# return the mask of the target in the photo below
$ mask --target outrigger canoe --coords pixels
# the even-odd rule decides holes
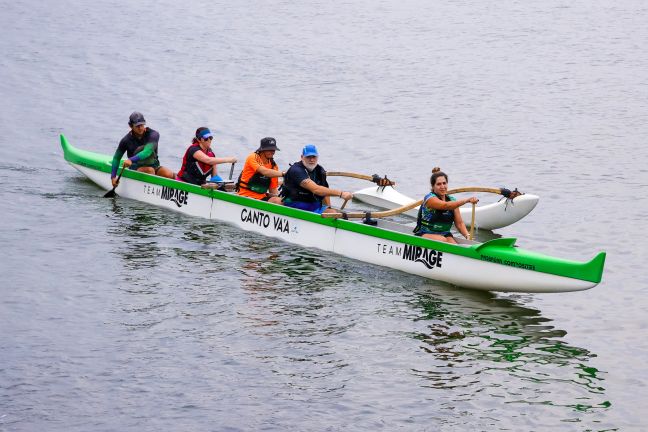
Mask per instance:
[[[120,196],[186,214],[231,224],[243,230],[262,234],[305,247],[315,248],[371,264],[383,266],[458,286],[488,291],[542,293],[579,291],[594,287],[601,281],[606,252],[599,252],[590,262],[578,262],[539,254],[516,247],[514,238],[500,238],[481,243],[453,245],[411,235],[411,228],[389,220],[360,221],[324,218],[317,214],[247,198],[231,193],[212,189],[125,169],[116,191]],[[74,148],[62,134],[60,139],[66,161],[104,190],[111,190],[110,172],[112,156]]]
[[[493,230],[511,225],[529,214],[535,207],[540,199],[537,195],[529,194],[524,194],[511,199],[503,198],[494,203],[478,206],[475,210],[475,227],[479,229]],[[415,200],[399,192],[391,186],[383,187],[370,187],[354,192],[354,199],[364,202],[379,208],[392,209],[413,203]],[[470,205],[460,208],[460,210],[464,223],[470,228],[472,218]],[[419,207],[416,207],[403,213],[416,219]]]

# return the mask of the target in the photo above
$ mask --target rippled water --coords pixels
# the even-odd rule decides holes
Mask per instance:
[[[0,193],[2,257],[0,299],[0,430],[413,430],[577,430],[582,431],[645,430],[647,345],[645,247],[640,239],[646,228],[648,105],[647,5],[639,1],[453,2],[391,1],[289,2],[85,2],[79,0],[0,2],[0,96]],[[243,157],[267,134],[278,138],[280,167],[296,160],[303,143],[317,143],[328,170],[388,174],[399,182],[399,190],[416,197],[426,192],[430,169],[437,164],[450,174],[450,185],[506,186],[541,195],[540,204],[526,219],[496,234],[517,237],[524,248],[577,260],[590,259],[599,249],[609,252],[603,282],[591,291],[552,295],[503,295],[466,290],[261,237],[226,225],[168,212],[124,199],[102,199],[102,192],[63,161],[57,134],[64,133],[75,147],[112,153],[133,109],[144,112],[150,126],[161,132],[161,161],[175,170],[195,128],[206,124],[217,132],[216,154]],[[335,184],[353,191],[367,185],[336,177]]]

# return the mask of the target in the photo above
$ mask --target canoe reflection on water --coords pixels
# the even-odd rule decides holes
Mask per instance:
[[[551,325],[551,320],[543,317],[539,310],[519,305],[515,299],[500,298],[493,294],[481,292],[455,292],[445,287],[434,287],[434,293],[420,291],[415,303],[422,315],[416,320],[425,326],[425,330],[414,332],[411,336],[420,342],[419,349],[433,356],[432,364],[413,368],[413,373],[426,380],[425,386],[459,392],[468,398],[471,393],[486,391],[508,403],[539,404],[589,411],[608,408],[611,404],[605,399],[604,372],[589,364],[597,355],[584,348],[573,346],[563,340],[567,332]]]

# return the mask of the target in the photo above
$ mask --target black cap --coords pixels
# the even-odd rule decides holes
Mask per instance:
[[[146,122],[142,113],[138,112],[134,112],[130,115],[129,120],[129,125],[132,126],[137,126],[143,124],[147,123]]]
[[[260,140],[260,147],[255,151],[277,150],[277,151],[281,150],[277,148],[275,139],[271,137],[266,137]]]

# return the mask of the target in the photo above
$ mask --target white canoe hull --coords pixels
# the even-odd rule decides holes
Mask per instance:
[[[504,199],[494,203],[475,207],[475,227],[479,229],[492,230],[508,226],[518,221],[530,213],[538,203],[539,197],[532,194],[524,194],[512,200]],[[354,192],[354,199],[364,202],[379,208],[391,209],[407,205],[417,201],[407,196],[402,194],[392,187],[370,187]],[[472,218],[472,206],[465,206],[459,209],[466,227],[470,227]],[[404,213],[412,217],[417,218],[419,208],[417,207]]]
[[[219,199],[198,193],[188,192],[123,176],[117,190],[118,196],[132,199],[186,214],[229,223],[242,229],[307,247],[316,248],[361,261],[391,268],[428,278],[474,289],[510,292],[528,292],[532,293],[577,291],[592,288],[596,282],[517,268],[513,266],[478,260],[447,252],[442,252],[364,234],[351,229],[342,229],[260,209],[258,201],[237,197],[236,202],[230,202],[227,198],[230,194],[217,192]],[[100,171],[77,164],[70,164],[106,191],[111,188],[109,173]],[[349,224],[361,224],[358,222],[345,222]],[[144,178],[155,176],[139,175]],[[425,256],[420,257],[421,250]]]

